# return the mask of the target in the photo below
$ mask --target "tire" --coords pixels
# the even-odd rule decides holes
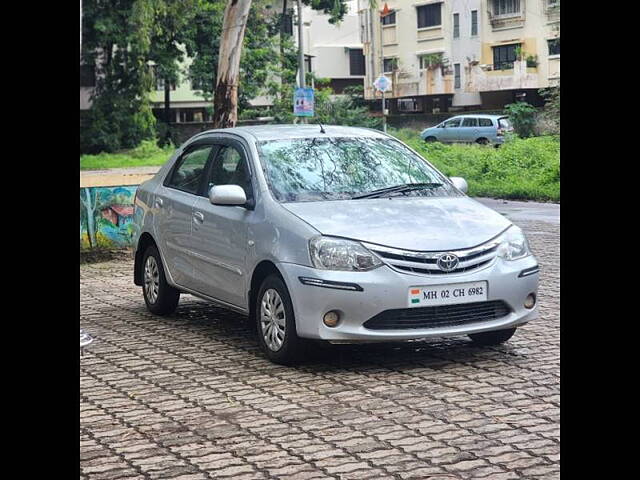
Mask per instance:
[[[480,138],[476,140],[476,144],[477,143],[481,145],[487,145],[489,144],[489,140],[485,138]]]
[[[516,328],[510,328],[510,329],[482,332],[474,334],[469,335],[470,339],[477,345],[486,346],[496,345],[504,343],[512,337],[516,331]]]
[[[143,282],[143,295],[147,308],[151,313],[162,316],[171,314],[176,310],[181,292],[167,283],[163,265],[160,255],[156,247],[151,244],[146,250],[143,256],[142,270]]]
[[[428,137],[427,137],[423,140],[427,143],[432,143],[437,141],[436,137],[430,136]]]
[[[270,361],[284,365],[293,365],[299,360],[301,351],[302,339],[298,338],[291,298],[285,283],[279,275],[271,274],[262,282],[256,298],[255,313],[255,322],[260,348]]]

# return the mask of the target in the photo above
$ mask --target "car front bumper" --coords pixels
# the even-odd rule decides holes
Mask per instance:
[[[527,296],[532,293],[537,294],[539,273],[519,277],[520,272],[537,266],[537,261],[533,255],[514,261],[507,261],[497,258],[487,266],[473,272],[445,276],[446,278],[409,273],[401,273],[386,265],[367,272],[345,272],[321,270],[290,263],[282,263],[278,266],[284,277],[292,299],[298,335],[305,338],[320,339],[340,343],[413,340],[421,338],[455,336],[514,327],[538,318],[538,307],[537,302],[533,309],[526,309],[523,304]],[[383,311],[408,308],[408,292],[411,287],[475,282],[484,280],[488,282],[487,301],[502,300],[509,306],[511,312],[502,318],[442,327],[381,330],[370,329],[363,326],[366,321]],[[342,290],[301,283],[301,277],[345,284],[355,284],[363,290]],[[341,319],[336,327],[327,327],[322,320],[324,314],[331,310],[339,310]]]

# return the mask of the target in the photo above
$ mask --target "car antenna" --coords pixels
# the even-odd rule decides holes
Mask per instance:
[[[319,120],[318,122],[317,122],[320,127],[320,129],[321,133],[325,134],[326,133],[321,123],[320,122]]]

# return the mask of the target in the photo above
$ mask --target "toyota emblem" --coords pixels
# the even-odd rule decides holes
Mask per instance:
[[[446,253],[439,256],[437,260],[437,265],[442,271],[449,272],[453,270],[457,267],[459,263],[459,258],[454,254],[450,253]]]

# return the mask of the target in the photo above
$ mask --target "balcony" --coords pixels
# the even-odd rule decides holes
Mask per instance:
[[[527,60],[522,61],[508,62],[503,62],[497,65],[475,65],[471,67],[471,71],[468,92],[482,92],[506,90],[518,89],[541,88],[538,73],[538,67],[527,66]]]

